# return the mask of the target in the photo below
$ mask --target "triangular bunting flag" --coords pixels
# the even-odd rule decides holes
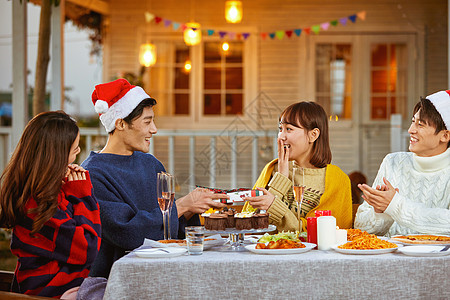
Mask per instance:
[[[347,18],[353,22],[351,23],[355,23],[357,15],[356,17],[356,13],[355,15],[352,15]]]
[[[281,30],[277,31],[275,33],[278,39],[281,39],[279,40],[283,39],[285,32]]]
[[[149,23],[155,18],[155,15],[150,13],[151,12],[147,12],[147,10],[144,14],[146,22]]]
[[[321,27],[323,30],[328,30],[330,25],[330,23],[328,22],[324,23],[323,24],[322,22]]]
[[[349,19],[352,23],[356,23],[357,18],[365,21],[366,15],[366,11],[362,11],[344,18],[337,19],[327,22],[322,23],[319,25],[315,25],[307,28],[290,30],[280,30],[270,33],[265,32],[260,34],[260,36],[264,41],[268,36],[273,40],[276,36],[280,41],[286,36],[291,39],[293,33],[299,37],[302,31],[309,35],[313,31],[316,35],[322,30],[328,30],[332,26],[336,26],[340,23],[345,26]],[[173,30],[178,30],[180,27],[183,32],[188,28],[190,28],[194,31],[199,30],[205,35],[211,36],[218,32],[222,40],[227,34],[229,39],[246,40],[251,34],[247,32],[238,32],[216,31],[213,29],[202,29],[195,27],[189,27],[185,24],[155,16],[155,15],[145,10],[144,16],[147,23],[148,23],[154,20],[157,25],[163,21],[164,21],[164,26],[169,28],[172,24]]]
[[[366,11],[362,11],[358,13],[357,14],[358,18],[362,19],[360,20],[365,20],[366,16]]]
[[[318,34],[320,30],[320,25],[315,25],[311,27],[311,30],[316,34]]]

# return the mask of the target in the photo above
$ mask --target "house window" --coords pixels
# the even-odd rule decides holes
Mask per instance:
[[[183,42],[165,42],[161,41],[156,43],[157,51],[157,60],[156,64],[148,69],[149,82],[150,84],[148,90],[151,96],[157,100],[158,104],[155,108],[155,112],[160,116],[186,115],[190,115],[190,74],[191,68],[188,67],[190,63],[190,48],[186,46]]]
[[[405,115],[406,94],[407,62],[407,46],[404,44],[393,44],[381,43],[371,45],[371,118],[375,120],[385,120],[389,119],[391,114],[398,113]]]
[[[318,103],[322,105],[327,113],[334,118],[351,119],[352,115],[352,106],[351,89],[352,75],[351,71],[352,65],[352,46],[349,44],[341,44],[321,43],[316,45],[316,59],[315,63],[316,83],[316,94]]]
[[[243,110],[243,42],[228,42],[228,49],[224,51],[223,42],[215,42],[204,41],[203,74],[203,115],[233,115],[242,114]]]
[[[198,48],[187,47],[182,41],[165,41],[155,42],[157,49],[157,63],[148,69],[148,73],[150,86],[148,88],[150,95],[159,101],[155,109],[158,116],[186,116],[195,114],[199,115],[210,116],[239,115],[243,113],[244,77],[244,66],[243,57],[244,41],[238,41],[228,42],[228,51],[222,49],[223,42],[215,41],[203,41],[203,55],[194,55],[194,51],[198,51]],[[191,110],[198,106],[192,105],[191,91],[202,95],[198,113]],[[192,70],[198,70],[202,68],[203,73],[199,80],[192,78]],[[202,58],[196,60],[196,56]]]

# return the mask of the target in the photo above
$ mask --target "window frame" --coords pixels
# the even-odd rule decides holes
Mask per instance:
[[[238,117],[245,122],[250,120],[248,115],[253,113],[245,109],[257,96],[258,77],[257,66],[259,53],[257,45],[257,36],[256,29],[247,27],[234,27],[232,28],[217,28],[216,31],[224,30],[225,31],[229,30],[235,32],[249,32],[250,36],[245,40],[243,40],[243,99],[242,103],[243,111],[243,115],[203,115],[203,103],[204,93],[203,77],[204,59],[203,55],[204,51],[204,41],[217,41],[222,42],[227,41],[227,37],[222,39],[217,36],[212,36],[202,35],[202,42],[198,45],[190,47],[190,56],[192,67],[189,78],[189,115],[170,115],[160,116],[156,115],[156,124],[158,128],[165,129],[199,129],[203,128],[220,129],[229,125],[232,121]],[[148,40],[155,43],[160,42],[176,43],[183,39],[182,32],[176,32],[163,29],[152,28],[151,39],[147,38],[148,32],[146,33],[144,28],[139,29],[136,49],[139,49],[139,45]],[[144,89],[151,94],[151,87],[147,86],[150,84],[148,68],[144,74]],[[137,58],[136,59],[136,70],[141,69]]]

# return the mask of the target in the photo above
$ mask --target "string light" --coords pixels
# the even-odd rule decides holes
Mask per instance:
[[[225,53],[226,52],[229,50],[229,43],[228,42],[224,42],[223,44],[222,42],[222,49]]]
[[[191,71],[192,67],[191,61],[190,60],[186,60],[185,64],[184,65],[184,70],[187,74],[188,73]]]

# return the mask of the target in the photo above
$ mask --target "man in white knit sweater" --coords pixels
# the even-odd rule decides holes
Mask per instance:
[[[426,97],[416,104],[411,125],[409,129],[410,139],[409,152],[401,152],[389,154],[384,158],[372,187],[365,184],[357,186],[363,191],[364,202],[358,209],[355,221],[354,227],[378,235],[412,234],[416,233],[431,234],[450,234],[450,100],[450,90],[435,93]]]

